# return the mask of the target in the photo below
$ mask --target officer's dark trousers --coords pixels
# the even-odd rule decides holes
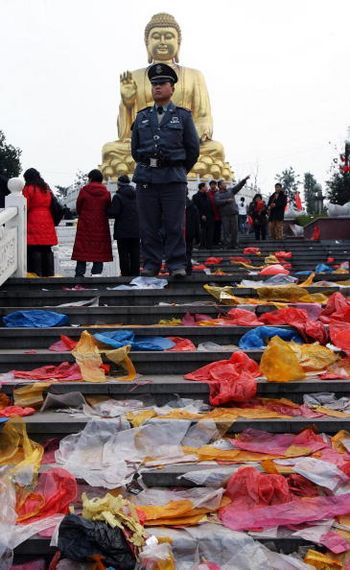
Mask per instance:
[[[136,188],[137,196],[137,204],[140,227],[142,256],[143,256],[143,267],[150,270],[159,271],[164,256],[169,271],[186,267],[186,251],[184,235],[186,193],[187,183],[169,183],[167,184],[149,184],[145,186],[139,183]],[[164,246],[160,231],[163,227],[165,236]]]
[[[121,273],[122,276],[138,276],[140,268],[140,240],[137,238],[117,238],[117,244],[119,256],[119,260]]]
[[[211,249],[213,244],[214,227],[214,223],[213,220],[207,220],[205,221],[201,221],[201,242],[200,244],[202,248],[204,248]]]
[[[54,275],[54,262],[53,253],[50,245],[27,245],[27,269],[29,273],[34,273],[40,276],[46,277]]]

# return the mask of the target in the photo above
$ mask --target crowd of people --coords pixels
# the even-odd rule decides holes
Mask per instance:
[[[258,193],[247,208],[244,196],[236,202],[236,196],[248,181],[249,175],[230,188],[225,180],[201,182],[192,200],[188,197],[187,176],[200,158],[200,143],[190,110],[173,104],[172,98],[178,78],[175,70],[166,64],[159,63],[149,66],[148,73],[154,105],[144,108],[137,113],[132,129],[131,153],[136,165],[133,177],[134,187],[127,175],[118,177],[118,188],[112,200],[111,194],[103,183],[102,173],[96,168],[88,173],[88,184],[81,188],[76,205],[78,221],[72,259],[76,261],[75,277],[85,277],[88,262],[92,263],[91,276],[101,276],[104,263],[113,260],[109,219],[115,219],[113,236],[117,243],[122,277],[140,275],[140,252],[142,256],[141,276],[149,277],[158,276],[164,259],[170,275],[175,279],[182,279],[192,272],[192,251],[195,243],[202,248],[222,247],[229,249],[237,247],[239,231],[245,233],[249,222],[254,230],[256,239],[266,239],[268,223],[272,239],[281,239],[283,235],[283,218],[287,200],[281,184],[275,184],[275,191],[266,203]],[[65,213],[47,184],[36,169],[30,168],[24,174],[25,185],[23,193],[27,200],[27,223],[28,271],[39,276],[54,276],[53,246],[58,242],[55,228]]]

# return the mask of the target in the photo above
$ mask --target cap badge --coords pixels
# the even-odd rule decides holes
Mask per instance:
[[[157,65],[156,68],[156,72],[157,74],[161,74],[163,70],[161,65]]]

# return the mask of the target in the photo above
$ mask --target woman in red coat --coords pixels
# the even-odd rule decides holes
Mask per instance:
[[[84,277],[86,269],[86,262],[93,262],[91,276],[101,276],[103,268],[103,262],[113,261],[109,223],[107,211],[111,204],[111,197],[110,193],[102,183],[103,177],[99,170],[95,169],[88,174],[89,183],[80,190],[76,205],[76,209],[79,217],[74,246],[72,254],[72,259],[77,261],[75,277]]]
[[[57,236],[53,219],[51,212],[51,205],[52,195],[49,187],[36,169],[30,168],[24,174],[25,185],[23,189],[23,194],[27,200],[27,262],[28,272],[37,274],[39,276],[50,276],[54,275],[54,266],[53,255],[51,247],[58,243]]]

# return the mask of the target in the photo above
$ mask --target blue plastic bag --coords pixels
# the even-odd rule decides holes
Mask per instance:
[[[147,351],[161,351],[174,347],[175,343],[169,339],[162,337],[153,336],[153,337],[135,335],[131,330],[119,330],[114,332],[98,333],[94,334],[94,338],[98,341],[103,343],[113,348],[119,348],[126,345],[131,345],[132,350]]]
[[[315,270],[316,273],[331,273],[333,272],[333,268],[326,264],[322,263],[316,265]]]
[[[260,326],[245,333],[241,338],[238,345],[243,349],[257,349],[264,348],[271,337],[277,336],[286,341],[294,341],[300,343],[304,342],[300,335],[295,331],[287,328],[268,326]]]
[[[21,311],[15,311],[3,317],[3,321],[6,327],[13,328],[21,327],[32,328],[40,328],[55,327],[69,325],[69,318],[66,314],[57,313],[53,311],[41,310],[25,310]]]

